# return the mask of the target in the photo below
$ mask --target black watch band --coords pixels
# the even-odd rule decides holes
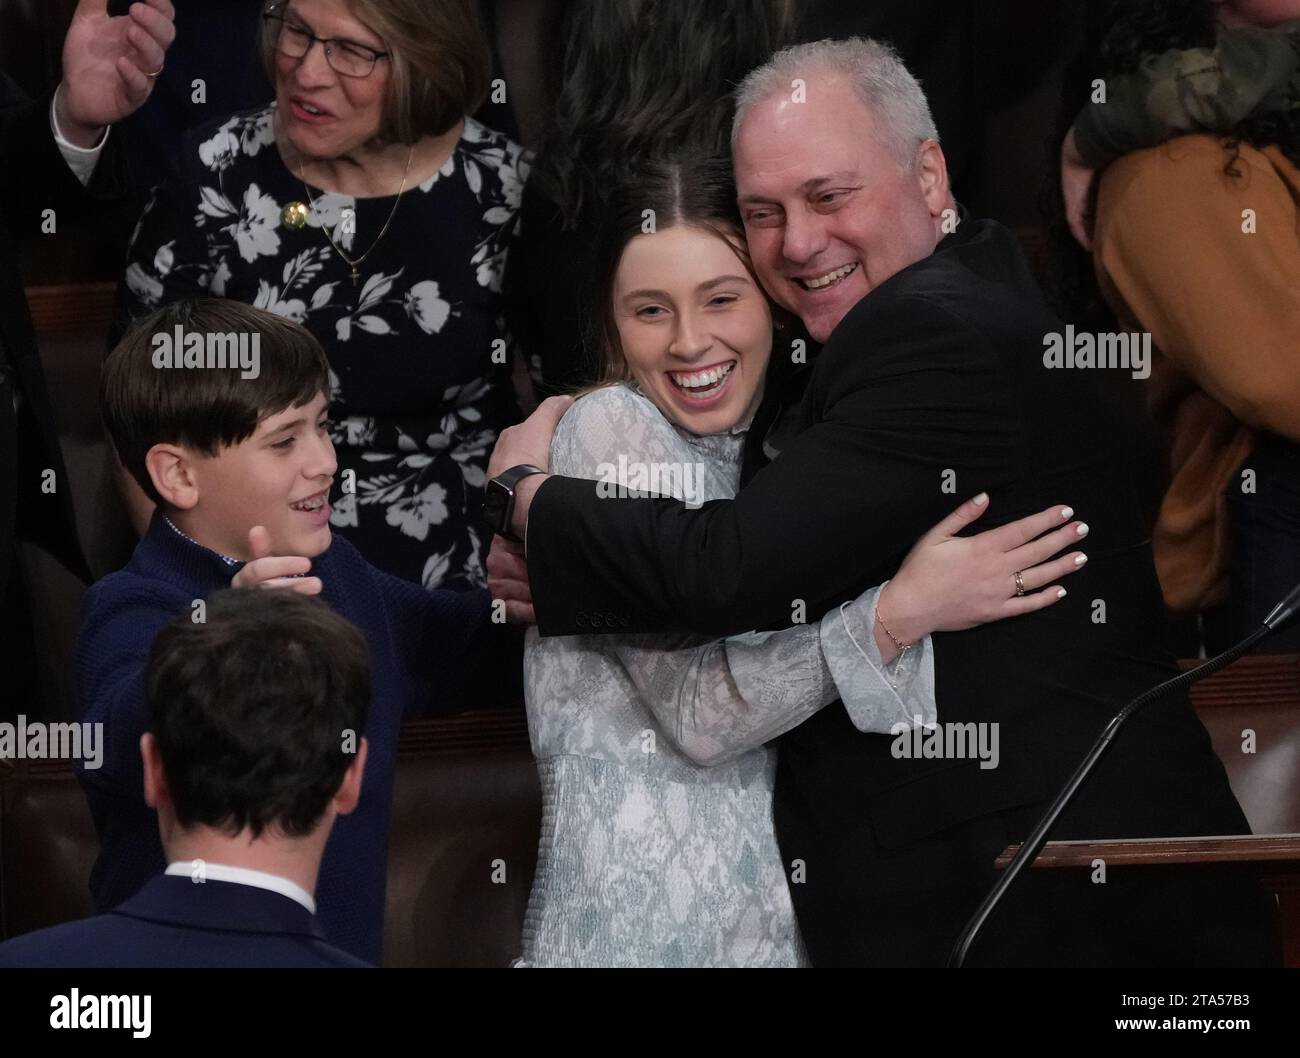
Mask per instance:
[[[539,474],[547,474],[545,470],[530,464],[521,464],[512,467],[488,481],[485,493],[483,512],[484,522],[491,531],[515,542],[522,542],[510,529],[515,508],[517,484],[527,477]]]

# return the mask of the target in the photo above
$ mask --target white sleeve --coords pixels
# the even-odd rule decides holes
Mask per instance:
[[[901,722],[909,726],[934,724],[937,720],[933,642],[927,634],[887,665],[882,660],[874,635],[877,603],[885,583],[825,614],[820,626],[823,652],[840,696],[855,727],[864,732],[891,733],[895,725]]]
[[[50,124],[58,149],[73,173],[83,186],[87,185],[97,165],[112,127],[106,127],[98,144],[91,148],[81,148],[68,141],[63,135],[58,124],[56,114],[56,105],[58,94],[64,87],[60,84],[52,97],[50,111]]]
[[[806,720],[841,695],[834,674],[840,672],[854,701],[849,713],[862,729],[888,733],[892,725],[907,717],[910,704],[899,692],[876,652],[874,663],[851,647],[847,623],[826,620],[819,625],[797,625],[779,631],[753,632],[710,641],[683,634],[609,636],[609,645],[664,733],[686,756],[703,765],[719,764],[767,742]],[[551,459],[553,473],[601,478],[613,469],[636,461],[666,464],[682,458],[680,438],[663,417],[645,402],[627,393],[599,391],[576,403],[557,428]],[[861,599],[844,608],[854,619]],[[870,594],[869,613],[873,621],[876,589]],[[908,679],[918,693],[924,681]]]

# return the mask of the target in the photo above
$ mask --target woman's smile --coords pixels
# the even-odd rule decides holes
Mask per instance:
[[[683,224],[635,236],[624,249],[615,279],[614,304],[621,352],[629,373],[667,418],[686,430],[701,435],[727,433],[751,414],[759,399],[772,343],[772,318],[767,301],[743,262],[743,242],[730,240],[709,229]]]

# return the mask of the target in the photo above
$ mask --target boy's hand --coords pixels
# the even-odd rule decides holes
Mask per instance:
[[[498,535],[493,538],[486,564],[488,587],[494,600],[500,599],[505,601],[506,618],[509,623],[531,625],[537,622],[528,577],[527,562],[523,547]]]
[[[269,533],[263,526],[253,526],[249,532],[249,551],[252,557],[232,579],[231,586],[235,588],[288,588],[309,595],[319,594],[323,589],[323,583],[319,577],[300,576],[311,569],[311,560],[302,556],[271,557],[271,543]]]

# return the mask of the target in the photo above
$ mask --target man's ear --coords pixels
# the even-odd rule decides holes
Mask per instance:
[[[334,798],[333,803],[338,816],[350,814],[357,806],[361,793],[363,774],[368,753],[368,741],[363,737],[360,741],[355,757],[346,771],[341,785]]]
[[[191,454],[177,445],[159,443],[150,448],[145,457],[145,465],[155,489],[165,502],[174,509],[190,510],[198,502],[199,492]]]
[[[945,156],[938,142],[932,139],[925,141],[919,149],[915,163],[915,169],[922,193],[932,216],[937,217],[941,216],[944,210],[953,207]]]
[[[162,804],[169,803],[170,797],[162,761],[155,738],[152,733],[145,732],[140,738],[140,750],[143,761],[145,802],[151,808],[157,809]]]

